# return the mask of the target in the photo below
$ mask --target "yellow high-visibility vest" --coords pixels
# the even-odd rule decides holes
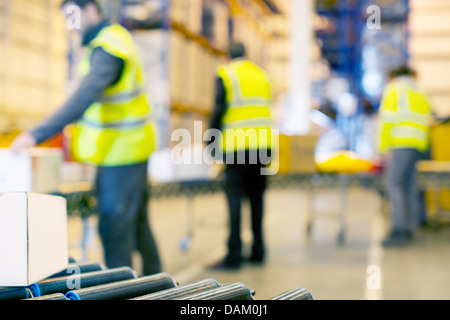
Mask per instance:
[[[81,62],[79,67],[81,75],[87,75],[90,70],[90,59],[94,50],[100,47],[110,54],[124,60],[124,68],[119,81],[106,89],[101,99],[90,106],[76,126],[72,145],[75,158],[80,161],[107,167],[129,165],[146,162],[156,148],[156,127],[151,120],[151,107],[144,92],[145,80],[137,48],[130,33],[124,28],[116,23],[103,29],[93,41],[89,44],[87,57]]]
[[[272,95],[271,84],[266,72],[250,61],[244,60],[239,60],[219,67],[217,72],[223,81],[226,93],[227,110],[222,119],[222,130],[223,138],[221,142],[221,147],[224,153],[232,153],[241,151],[265,149],[270,150],[272,146],[273,135],[272,128],[273,123],[271,107],[272,101]]]
[[[380,153],[385,153],[392,149],[412,148],[424,152],[429,149],[431,110],[430,106],[425,95],[417,89],[413,82],[407,78],[399,78],[388,85],[385,91],[379,112],[379,122],[378,149]]]

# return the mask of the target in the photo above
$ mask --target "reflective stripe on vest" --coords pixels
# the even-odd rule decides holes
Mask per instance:
[[[239,80],[239,77],[236,70],[233,66],[228,66],[225,70],[226,74],[227,73],[232,86],[233,99],[229,103],[228,107],[232,109],[235,108],[241,108],[250,106],[255,107],[262,107],[271,108],[271,100],[263,97],[253,96],[255,97],[244,97],[242,91],[241,84]]]
[[[135,128],[146,125],[152,119],[148,118],[144,118],[144,119],[132,121],[123,121],[104,123],[105,122],[98,123],[92,121],[88,119],[82,119],[81,122],[86,125],[92,127],[99,129],[124,129]]]
[[[131,102],[133,100],[144,94],[144,92],[143,88],[139,87],[137,87],[134,91],[130,92],[113,94],[109,96],[105,95],[100,98],[100,102],[104,104],[119,104]]]
[[[236,121],[229,123],[223,125],[224,129],[238,129],[243,128],[241,129],[258,128],[265,128],[270,127],[273,125],[273,121],[271,119],[265,118],[250,118],[244,120]]]
[[[422,141],[427,141],[428,137],[428,135],[423,129],[417,128],[413,126],[403,125],[399,125],[394,127],[391,129],[391,134],[392,138],[397,139],[406,139],[413,138]]]

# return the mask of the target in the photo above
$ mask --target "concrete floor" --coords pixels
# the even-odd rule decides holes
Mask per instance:
[[[338,244],[340,196],[336,191],[319,191],[311,198],[301,190],[272,190],[266,194],[266,215],[264,224],[268,257],[263,267],[246,264],[237,272],[219,272],[210,270],[207,266],[219,260],[225,255],[227,235],[227,209],[223,194],[200,196],[190,201],[185,198],[153,200],[150,206],[150,217],[153,231],[158,243],[164,270],[174,276],[180,284],[187,284],[208,278],[213,278],[222,283],[243,282],[256,292],[255,300],[266,300],[291,289],[301,287],[308,289],[316,300],[348,300],[371,299],[377,300],[408,299],[450,299],[450,228],[443,227],[438,230],[418,230],[414,244],[406,248],[384,249],[378,245],[388,229],[387,218],[381,212],[381,201],[376,194],[366,190],[353,189],[349,193],[347,199],[347,226],[345,243]],[[79,218],[71,218],[69,224],[71,242],[70,253],[78,259],[102,262],[101,246],[96,231],[96,217],[88,220],[87,256],[83,257],[81,247],[81,224]],[[242,238],[246,245],[244,255],[248,253],[251,242],[249,207],[244,205]],[[313,208],[315,213],[314,224],[310,235],[306,233],[308,208]],[[139,272],[139,256],[135,255],[133,268]]]

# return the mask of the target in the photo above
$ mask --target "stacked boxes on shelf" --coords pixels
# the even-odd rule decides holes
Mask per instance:
[[[445,0],[426,1],[412,0],[410,6],[411,10],[410,17],[410,38],[409,49],[411,57],[411,64],[418,72],[418,79],[421,86],[428,94],[433,104],[434,111],[441,117],[446,117],[450,116],[448,106],[450,103],[450,48],[450,3]]]
[[[200,117],[210,115],[214,101],[214,84],[215,71],[218,65],[226,61],[225,55],[230,39],[245,42],[249,58],[267,69],[272,58],[273,42],[275,38],[269,33],[272,16],[261,10],[261,4],[243,1],[188,1],[174,0],[168,13],[172,25],[169,49],[170,95],[172,110],[179,113],[194,112]],[[278,72],[276,80],[285,83],[285,68],[282,73]],[[279,70],[277,65],[269,69],[269,73]],[[282,24],[283,20],[277,22]]]
[[[0,3],[0,57],[1,61],[6,61],[6,56],[7,40],[8,38],[7,34],[8,16],[8,8],[10,4],[2,0]],[[7,63],[0,63],[0,112],[5,115],[6,103],[6,95],[7,90],[6,86],[7,80],[6,81]],[[0,126],[4,128],[7,126],[7,119],[1,116],[0,121]],[[0,138],[0,146],[5,143],[3,139]]]
[[[25,0],[21,1],[1,1],[0,6],[2,29],[0,41],[2,48],[2,61],[9,61],[4,63],[0,70],[3,91],[0,97],[0,107],[4,115],[15,123],[8,123],[7,126],[15,125],[22,129],[46,116],[50,112],[57,107],[63,97],[66,77],[67,63],[65,30],[64,21],[59,8],[59,4],[51,0],[41,1]]]
[[[214,72],[222,57],[223,53],[218,48],[214,39],[209,39],[203,33],[202,16],[203,18],[204,2],[195,0],[197,1],[172,1],[169,13],[172,26],[170,33],[170,44],[168,50],[169,54],[170,94],[172,109],[176,112],[182,113],[191,111],[201,115],[207,114],[211,111],[213,103],[214,85]],[[223,38],[223,30],[218,23],[214,23],[214,30],[220,30]],[[210,6],[216,2],[211,1],[204,4]],[[224,47],[222,38],[222,42],[218,41]],[[225,19],[226,24],[229,21]]]
[[[182,0],[172,0],[170,6],[170,17],[172,21],[175,21],[181,25],[183,25],[186,29],[195,34],[200,34],[201,29],[202,7],[202,0],[192,0],[188,1]]]
[[[229,21],[231,17],[231,13],[228,9],[226,5],[221,1],[215,1],[210,4],[212,13],[214,17],[214,22],[212,28],[213,39],[211,39],[212,44],[218,49],[222,51],[226,51],[228,46],[230,29],[229,26]]]
[[[175,32],[171,32],[169,38],[170,36],[170,44],[169,65],[170,93],[171,104],[173,105],[182,104],[183,99],[182,94],[184,67],[186,63],[183,57],[188,40],[180,34]]]

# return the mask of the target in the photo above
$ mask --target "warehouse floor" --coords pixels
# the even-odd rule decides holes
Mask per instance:
[[[222,194],[199,196],[190,201],[182,197],[175,199],[153,200],[150,207],[152,228],[158,243],[165,271],[173,275],[180,284],[187,284],[207,278],[213,278],[222,283],[243,282],[256,292],[255,300],[265,300],[297,287],[306,287],[316,300],[403,299],[450,299],[450,229],[444,226],[436,230],[422,229],[418,231],[414,243],[406,248],[382,249],[379,244],[388,228],[386,217],[381,213],[382,203],[378,195],[367,190],[352,189],[347,195],[346,238],[344,243],[338,243],[340,194],[333,191],[319,191],[311,197],[299,190],[272,190],[267,193],[266,202],[265,235],[268,254],[266,263],[261,267],[245,263],[239,271],[213,271],[208,266],[224,257],[227,234],[227,215],[225,198]],[[82,226],[79,218],[70,218],[69,225],[71,254],[79,260],[102,261],[101,247],[96,230],[97,220],[92,216],[88,221],[87,238],[87,250],[82,250]],[[244,207],[243,218],[243,240],[248,251],[251,241],[248,207]],[[309,207],[314,209],[315,217],[311,235],[306,234],[306,213]],[[133,267],[139,272],[139,256],[135,255]]]

